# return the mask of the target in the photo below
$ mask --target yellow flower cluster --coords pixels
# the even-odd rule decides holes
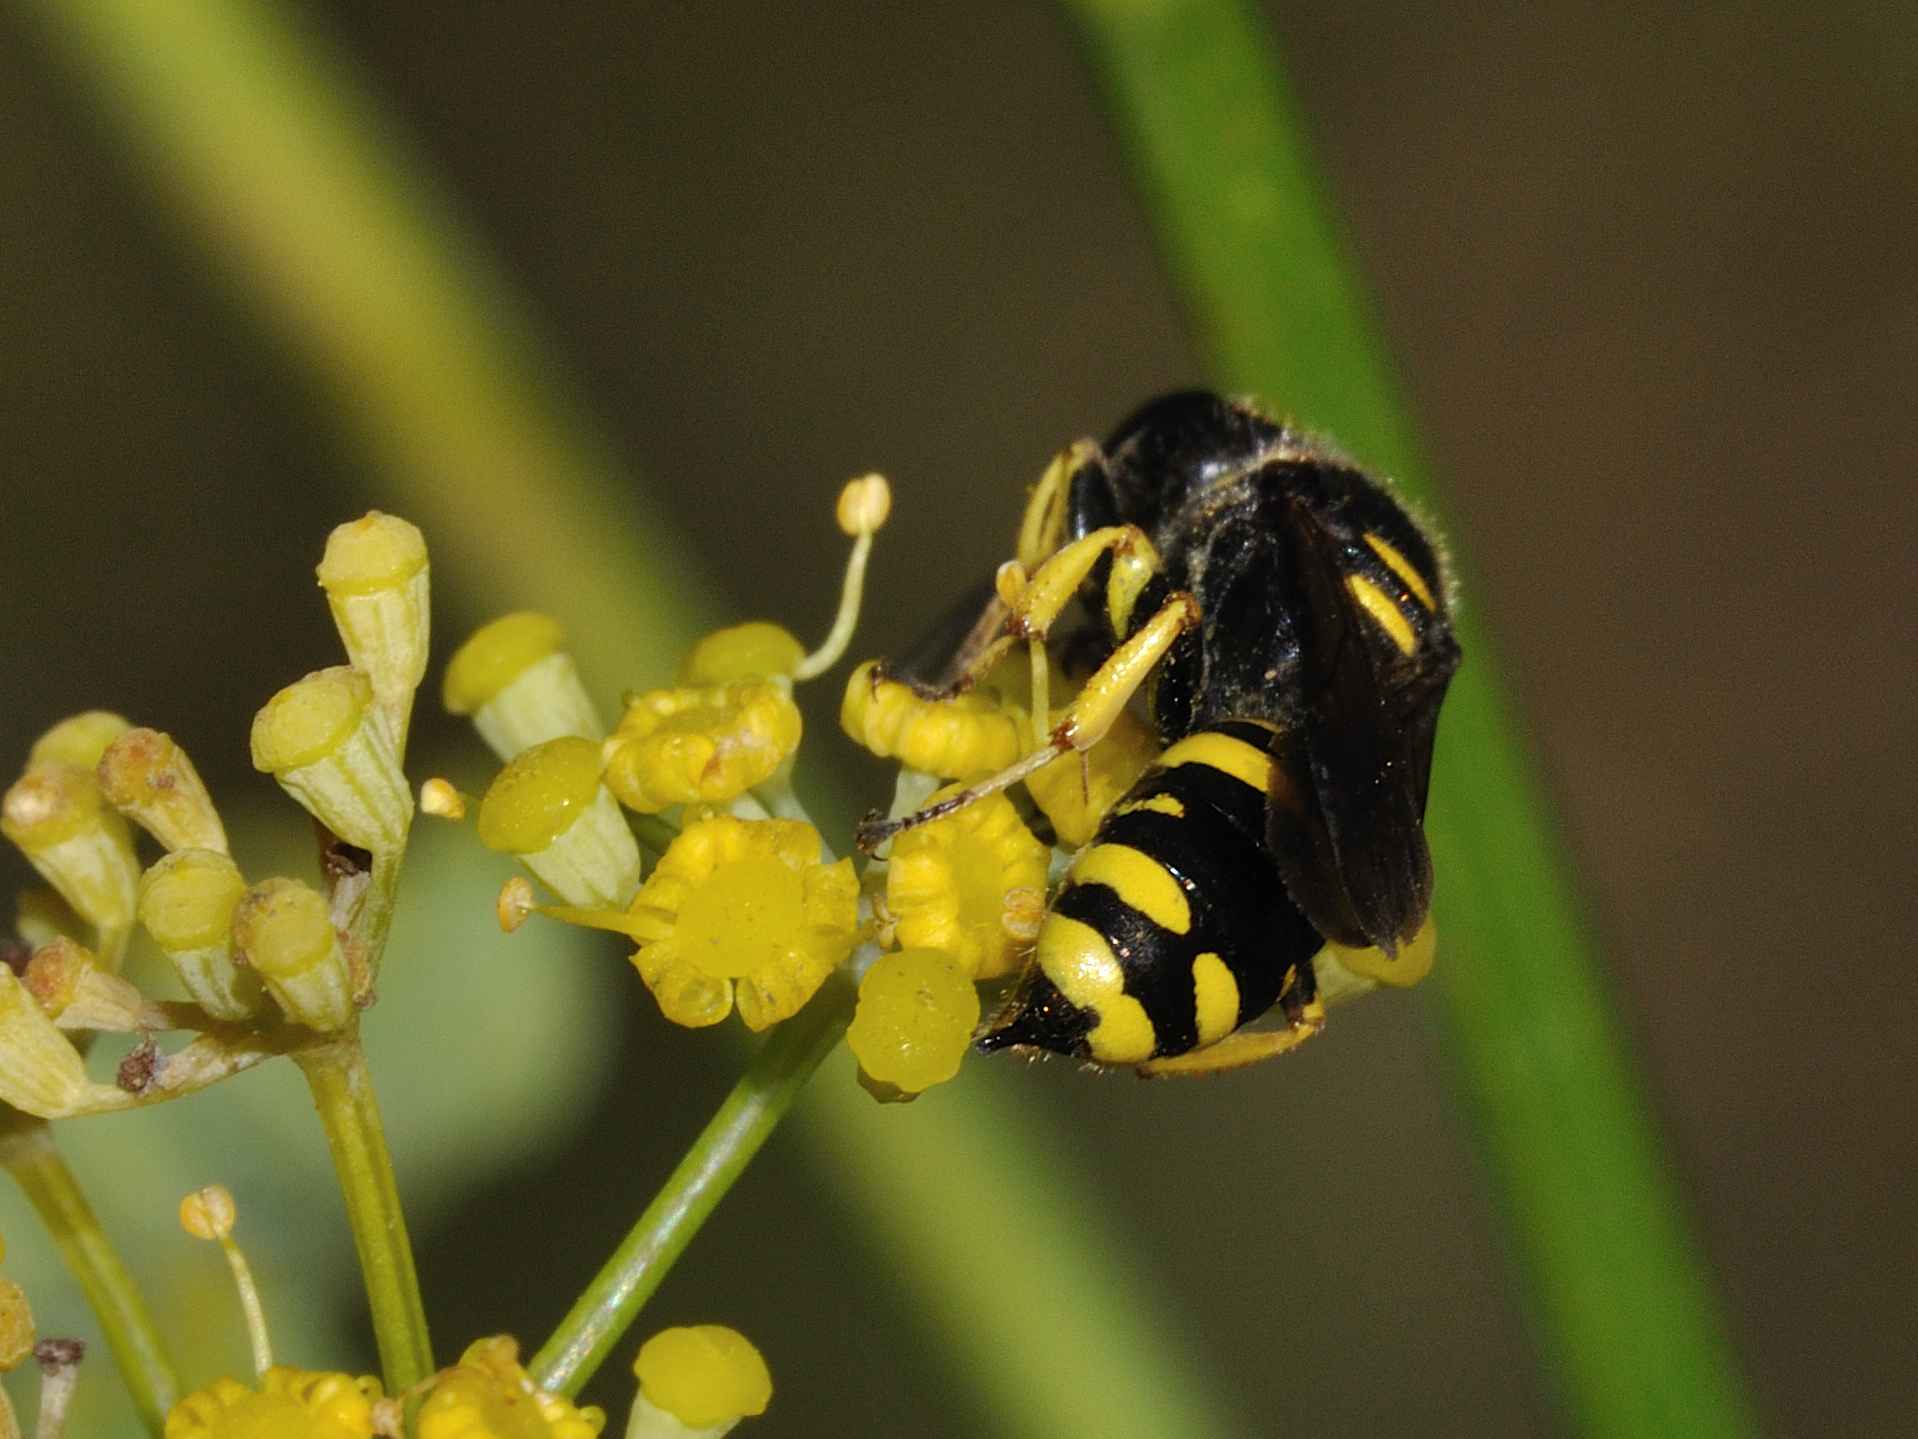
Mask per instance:
[[[164,1439],[370,1439],[375,1433],[375,1407],[382,1396],[378,1380],[335,1372],[316,1372],[276,1365],[261,1375],[256,1388],[226,1376],[181,1400],[167,1416]]]
[[[811,655],[780,625],[755,620],[706,635],[684,657],[674,686],[629,694],[619,721],[602,742],[596,717],[581,717],[576,675],[555,622],[536,615],[507,616],[482,630],[453,658],[445,688],[450,706],[471,714],[508,763],[479,808],[481,839],[518,857],[561,901],[540,905],[522,880],[501,891],[501,923],[516,928],[530,912],[622,933],[635,942],[631,961],[667,1020],[689,1028],[717,1025],[735,1012],[756,1032],[795,1016],[842,966],[861,982],[850,1037],[869,1087],[890,1097],[908,1096],[954,1075],[980,1021],[979,985],[1002,981],[1028,964],[1045,911],[1054,840],[1077,849],[1156,753],[1147,727],[1122,714],[1098,746],[1028,772],[1020,804],[1010,792],[964,793],[959,786],[1009,769],[1035,750],[1032,707],[1051,714],[1043,656],[1025,655],[959,692],[941,696],[869,662],[853,669],[840,701],[841,727],[859,746],[902,765],[901,812],[952,800],[951,814],[901,831],[883,860],[863,867],[833,856],[802,810],[789,782],[803,727],[793,688],[826,670],[847,647],[872,533],[890,505],[883,482],[868,476],[845,488],[838,519],[856,542],[833,635]],[[456,794],[443,784],[429,812],[454,814]],[[562,736],[526,717],[576,716]]]
[[[304,808],[323,832],[329,867],[323,887],[287,877],[249,881],[230,854],[225,826],[191,758],[171,736],[101,709],[74,715],[52,726],[32,747],[24,770],[0,798],[0,833],[20,849],[48,886],[23,898],[14,926],[30,957],[0,973],[0,1103],[48,1120],[123,1108],[190,1092],[286,1050],[290,1028],[308,1030],[313,1040],[346,1033],[371,997],[414,804],[401,768],[413,700],[426,668],[430,564],[421,532],[407,521],[375,511],[333,530],[316,571],[348,662],[320,668],[278,691],[254,715],[250,736],[252,762]],[[91,1078],[68,1032],[153,1033],[167,1029],[196,1033],[182,1050],[163,1055],[154,1050],[108,1085]],[[192,1004],[161,1004],[119,971],[137,925],[147,929]],[[136,848],[142,833],[164,852],[149,865]]]
[[[849,958],[863,930],[859,880],[849,859],[834,860],[790,789],[790,773],[803,728],[792,687],[835,663],[849,640],[872,536],[890,507],[885,481],[866,475],[845,487],[839,508],[840,525],[855,539],[841,609],[826,644],[809,655],[786,629],[759,620],[709,634],[691,649],[680,668],[680,685],[630,694],[618,723],[603,741],[556,623],[539,615],[510,615],[481,629],[452,659],[445,688],[449,707],[470,714],[506,764],[479,805],[479,837],[493,848],[516,855],[562,902],[539,905],[523,881],[510,882],[498,905],[503,926],[516,929],[529,912],[624,934],[634,941],[633,964],[667,1020],[688,1027],[714,1026],[736,1011],[749,1029],[761,1030],[796,1015]],[[458,792],[443,781],[434,786],[430,813],[458,817]],[[646,873],[635,834],[654,858]]]
[[[384,1398],[377,1378],[273,1365],[251,1386],[226,1375],[181,1400],[166,1417],[164,1439],[385,1439],[399,1434],[399,1405]],[[596,1439],[605,1427],[605,1412],[538,1389],[518,1360],[518,1344],[506,1335],[475,1340],[456,1363],[428,1380],[412,1432],[419,1439]]]

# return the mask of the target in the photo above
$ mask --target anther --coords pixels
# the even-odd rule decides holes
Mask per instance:
[[[856,539],[846,567],[838,612],[825,641],[796,665],[792,678],[802,681],[826,672],[843,656],[852,638],[862,600],[864,579],[874,534],[888,519],[891,501],[890,486],[883,476],[874,473],[852,480],[842,489],[835,512],[841,530]]]

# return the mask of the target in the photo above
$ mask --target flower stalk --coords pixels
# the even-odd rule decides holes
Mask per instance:
[[[634,1226],[532,1361],[529,1369],[538,1387],[567,1397],[577,1394],[623,1335],[711,1213],[783,1119],[813,1073],[843,1038],[853,1013],[853,988],[844,971],[836,971],[802,1011],[776,1028]]]
[[[179,1399],[179,1384],[156,1324],[127,1268],[105,1232],[74,1175],[55,1146],[48,1123],[11,1112],[0,1127],[0,1159],[30,1201],[87,1298],[144,1424],[155,1436],[162,1432],[166,1414]]]
[[[305,1077],[328,1142],[362,1270],[386,1388],[398,1394],[425,1379],[434,1368],[423,1303],[376,1096],[355,1028],[338,1042],[300,1051],[294,1056]]]

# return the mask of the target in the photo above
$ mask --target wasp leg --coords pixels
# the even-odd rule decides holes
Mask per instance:
[[[1286,1029],[1258,1031],[1239,1030],[1207,1047],[1139,1064],[1136,1068],[1141,1077],[1190,1076],[1223,1072],[1266,1060],[1289,1052],[1320,1032],[1325,1024],[1325,1008],[1322,1000],[1316,999],[1302,1006]]]
[[[1113,492],[1105,455],[1096,443],[1088,439],[1075,442],[1052,460],[1029,496],[1022,518],[1014,555],[1027,571],[1036,570],[1065,544],[1070,534],[1082,534],[1118,523],[1119,506]]]
[[[870,816],[857,828],[856,843],[868,853],[900,831],[935,820],[1021,781],[1066,752],[1085,751],[1100,740],[1179,637],[1200,622],[1197,603],[1187,592],[1174,592],[1156,613],[1112,652],[1065,711],[1059,723],[1039,737],[1038,748],[1009,767],[932,806],[892,821]],[[1012,623],[1043,648],[1046,629],[1071,597],[1077,585],[1065,583],[1068,577],[1080,580],[1104,555],[1152,549],[1140,531],[1126,527],[1098,532],[1072,544],[1044,565],[1022,592]],[[1115,558],[1113,585],[1122,582]],[[1033,701],[1037,712],[1044,698],[1039,694]]]
[[[1056,455],[1034,486],[1023,514],[1016,544],[1017,563],[963,597],[907,655],[895,661],[881,661],[874,672],[877,679],[902,682],[921,698],[934,701],[952,698],[971,690],[1022,638],[1009,627],[1012,611],[1003,594],[1023,587],[1026,575],[1039,570],[1066,542],[1070,533],[1116,525],[1117,510],[1102,450],[1091,440],[1080,440]]]

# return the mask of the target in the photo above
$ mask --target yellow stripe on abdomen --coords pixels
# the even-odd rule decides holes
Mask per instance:
[[[1203,764],[1232,776],[1264,795],[1270,788],[1274,761],[1264,751],[1245,741],[1223,733],[1207,731],[1186,737],[1167,749],[1157,762],[1157,768],[1168,769],[1187,764]]]
[[[1086,1039],[1093,1057],[1105,1063],[1134,1064],[1150,1057],[1157,1043],[1153,1025],[1139,1001],[1124,992],[1124,971],[1104,936],[1083,922],[1055,913],[1047,917],[1038,941],[1036,958],[1041,970],[1067,1000],[1099,1017]]]
[[[1110,888],[1123,903],[1172,933],[1183,935],[1191,930],[1191,913],[1186,894],[1176,878],[1159,862],[1138,849],[1116,844],[1094,844],[1077,855],[1068,874],[1071,884],[1101,884]]]
[[[1176,796],[1164,793],[1157,793],[1138,800],[1130,800],[1118,804],[1111,812],[1117,816],[1141,812],[1151,812],[1164,814],[1177,818],[1184,818],[1185,806]]]
[[[1240,997],[1236,980],[1220,955],[1212,952],[1204,952],[1193,961],[1197,1047],[1212,1044],[1231,1032],[1238,1024]]]

